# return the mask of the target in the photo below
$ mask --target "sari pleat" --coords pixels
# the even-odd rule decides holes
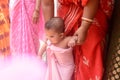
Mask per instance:
[[[9,24],[10,26],[9,17],[9,11],[8,4],[8,0],[0,0],[0,58],[3,58],[9,56],[10,54],[9,40]]]

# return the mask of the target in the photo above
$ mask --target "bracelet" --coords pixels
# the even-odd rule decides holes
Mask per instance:
[[[93,19],[89,19],[89,18],[82,17],[81,19],[88,22],[92,23],[93,21]]]

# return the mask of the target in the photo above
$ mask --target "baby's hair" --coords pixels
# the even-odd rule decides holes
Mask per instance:
[[[64,25],[64,20],[62,18],[58,17],[54,17],[52,18],[48,21],[45,23],[45,29],[49,30],[52,29],[59,33],[63,33],[64,31],[65,23]]]

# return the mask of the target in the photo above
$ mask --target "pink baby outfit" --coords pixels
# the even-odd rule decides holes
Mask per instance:
[[[47,48],[47,65],[48,63],[47,73],[45,78],[47,78],[44,80],[73,80],[71,79],[72,77],[75,65],[74,64],[73,56],[72,52],[72,48],[65,49],[57,47],[51,44],[49,44]]]

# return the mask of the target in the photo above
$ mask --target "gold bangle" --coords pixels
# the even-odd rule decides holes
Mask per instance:
[[[84,21],[86,21],[92,23],[93,21],[93,19],[89,19],[89,18],[82,17],[81,19]]]

